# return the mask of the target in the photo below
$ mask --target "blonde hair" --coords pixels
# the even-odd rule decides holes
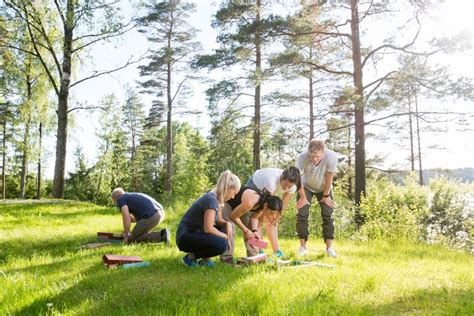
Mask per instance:
[[[124,194],[125,192],[120,186],[119,188],[115,188],[112,192],[111,195],[112,199],[117,200],[120,196]]]
[[[326,146],[324,141],[316,139],[313,139],[309,142],[308,147],[308,152],[313,153],[322,151],[323,153],[325,150]]]
[[[215,191],[217,196],[218,201],[221,207],[222,206],[223,206],[225,201],[224,200],[228,190],[233,189],[240,190],[241,184],[240,179],[234,174],[231,171],[227,170],[223,172],[222,172],[218,179]]]

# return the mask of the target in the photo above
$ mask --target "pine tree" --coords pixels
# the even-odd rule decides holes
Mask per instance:
[[[152,45],[148,64],[140,67],[140,74],[147,79],[141,83],[145,93],[152,94],[158,100],[165,98],[167,120],[166,159],[166,181],[165,190],[170,194],[172,189],[174,172],[173,167],[173,118],[180,99],[182,100],[189,94],[185,86],[193,76],[189,66],[191,59],[201,46],[194,40],[197,30],[190,26],[187,20],[190,14],[194,11],[195,5],[187,2],[164,1],[160,2],[142,3],[142,9],[146,12],[136,20]]]

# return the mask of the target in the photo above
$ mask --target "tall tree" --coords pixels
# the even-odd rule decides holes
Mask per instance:
[[[340,47],[346,49],[348,54],[351,58],[350,64],[342,62],[334,65],[336,72],[350,76],[352,81],[354,97],[354,121],[355,131],[354,135],[355,167],[355,203],[359,205],[366,189],[366,152],[365,141],[366,135],[365,128],[368,123],[365,118],[367,107],[370,103],[371,96],[395,73],[397,69],[392,69],[380,75],[376,68],[379,62],[387,59],[388,53],[402,54],[431,55],[444,50],[451,46],[453,50],[458,45],[453,45],[448,41],[432,41],[432,46],[427,49],[416,49],[416,44],[421,31],[421,22],[420,18],[427,9],[427,1],[410,1],[396,2],[378,1],[362,2],[358,0],[349,0],[336,4],[331,4],[330,9],[333,16],[325,22],[325,30],[313,30],[312,33],[330,36],[335,41],[339,43]],[[363,41],[372,35],[381,19],[389,19],[398,13],[403,13],[406,17],[403,25],[393,30],[386,30],[386,36],[379,46],[363,45]],[[361,225],[364,221],[356,207],[355,219],[357,224]],[[315,68],[321,66],[319,62],[313,62]],[[326,67],[325,71],[331,72],[335,69]],[[364,83],[364,76],[369,83]],[[367,42],[377,42],[371,40]]]
[[[158,98],[165,97],[167,119],[166,162],[166,182],[165,189],[170,194],[173,186],[173,135],[172,120],[179,98],[186,97],[186,84],[192,76],[189,66],[192,58],[201,46],[195,40],[197,30],[190,26],[187,20],[195,8],[195,4],[178,1],[163,1],[159,2],[144,3],[142,7],[145,13],[136,20],[141,27],[141,31],[146,33],[148,39],[154,46],[148,58],[150,62],[146,65],[140,66],[141,76],[147,77],[147,81],[141,82],[145,92],[151,94]]]
[[[318,132],[315,125],[317,120],[325,121],[329,114],[325,105],[332,103],[328,98],[334,98],[333,93],[337,78],[335,75],[344,73],[335,70],[331,71],[329,65],[335,63],[339,57],[339,46],[328,40],[328,36],[323,34],[326,26],[320,20],[321,7],[319,3],[313,2],[309,4],[303,4],[302,8],[294,14],[287,17],[285,29],[280,32],[284,35],[282,38],[285,50],[274,55],[271,60],[271,65],[287,80],[295,80],[293,85],[288,85],[285,93],[276,93],[271,97],[281,105],[293,107],[299,103],[305,104],[309,108],[305,111],[304,120],[310,129],[305,128],[306,139],[309,140],[325,132],[326,124],[321,124],[322,130]]]
[[[119,13],[118,1],[107,2],[106,0],[88,1],[67,0],[58,1],[4,0],[6,7],[12,12],[12,16],[26,26],[31,44],[33,49],[24,51],[33,55],[40,60],[47,77],[52,85],[58,99],[57,110],[57,132],[56,153],[52,196],[58,198],[63,197],[64,191],[65,162],[67,145],[68,114],[76,108],[69,107],[69,96],[71,88],[87,80],[122,69],[132,63],[130,60],[122,66],[112,70],[96,71],[77,80],[73,80],[72,73],[75,58],[86,51],[94,44],[106,41],[112,38],[120,36],[130,28],[130,24],[123,23],[122,19]],[[0,44],[22,50],[22,48],[14,46],[13,32],[7,37],[0,40]],[[52,68],[48,65],[51,59]],[[59,29],[55,26],[59,24]],[[55,32],[50,31],[55,28]]]
[[[217,38],[220,48],[216,49],[213,54],[200,56],[196,63],[196,67],[206,67],[210,69],[223,68],[230,69],[233,65],[236,70],[233,75],[222,80],[209,89],[208,94],[214,95],[209,99],[219,101],[220,97],[226,100],[232,105],[240,99],[244,108],[251,107],[246,105],[249,99],[253,99],[252,129],[253,133],[253,170],[259,169],[261,164],[260,158],[262,118],[262,85],[267,75],[266,67],[268,55],[265,50],[271,43],[278,28],[284,24],[284,20],[280,17],[268,13],[268,4],[266,10],[262,0],[258,0],[253,3],[233,1],[224,1],[221,7],[216,14],[212,26],[219,30],[219,34]]]
[[[129,166],[131,182],[131,190],[137,191],[138,189],[137,150],[145,121],[144,106],[136,92],[128,86],[126,93],[126,99],[124,105],[122,106],[123,120],[124,125],[123,127],[123,131],[127,138],[129,145],[128,155],[129,161]]]
[[[13,51],[7,47],[0,46],[0,112],[1,140],[2,163],[1,168],[1,193],[2,199],[6,199],[7,191],[6,178],[8,165],[7,161],[8,149],[13,140],[14,134],[14,126],[16,125],[17,107],[14,101],[17,100],[18,90],[18,86],[20,83],[16,57]],[[6,35],[11,26],[4,17],[0,14],[0,38]]]
[[[446,66],[431,66],[428,57],[422,56],[402,56],[399,60],[400,68],[387,83],[387,88],[379,92],[377,102],[380,102],[387,113],[386,117],[391,130],[403,131],[407,120],[409,128],[408,133],[410,156],[409,161],[413,172],[416,168],[414,164],[418,163],[419,184],[424,185],[422,162],[422,147],[426,148],[426,144],[422,145],[421,138],[421,132],[428,133],[439,133],[444,131],[442,127],[449,121],[457,121],[460,127],[462,121],[468,113],[457,111],[451,104],[439,101],[446,101],[450,99],[457,100],[463,99],[472,101],[474,97],[472,79],[461,77],[453,77]],[[403,141],[396,140],[398,144],[405,145]],[[397,136],[402,136],[406,134],[398,132]],[[419,103],[429,104],[428,108]],[[390,133],[385,133],[386,138],[390,137]],[[420,126],[421,119],[424,126]]]

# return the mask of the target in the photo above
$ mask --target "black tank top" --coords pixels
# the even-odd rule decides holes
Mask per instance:
[[[261,192],[245,186],[241,186],[241,187],[240,191],[236,194],[234,198],[227,201],[230,205],[233,211],[238,205],[242,204],[242,196],[245,190],[251,190],[255,192],[259,195],[259,201],[254,205],[250,211],[253,212],[257,212],[263,209],[264,208],[265,198],[265,194]]]

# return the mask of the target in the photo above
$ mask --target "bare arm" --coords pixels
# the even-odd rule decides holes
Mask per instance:
[[[277,230],[277,226],[269,222],[265,222],[265,227],[270,243],[271,244],[273,253],[276,253],[279,249],[278,237]]]
[[[219,207],[218,213],[218,217],[217,224],[219,227],[226,227],[226,231],[228,239],[230,239],[232,235],[233,231],[232,223],[223,219],[222,208],[223,207]]]
[[[121,211],[122,215],[124,232],[123,242],[126,243],[128,242],[128,236],[130,232],[130,228],[132,220],[131,221],[131,216],[132,216],[129,212],[128,206],[126,205],[125,205],[121,207]]]
[[[250,229],[253,231],[258,231],[259,227],[260,218],[262,217],[263,212],[261,211],[259,212],[258,212],[252,216],[251,215],[250,224]]]
[[[247,239],[252,238],[258,238],[258,236],[252,232],[244,225],[240,219],[240,217],[250,211],[253,206],[257,203],[259,198],[258,194],[251,190],[246,190],[242,195],[242,203],[235,208],[232,212],[230,216],[231,220],[238,225],[240,229],[244,232],[244,234]]]
[[[291,198],[292,194],[287,192],[285,192],[282,196],[282,200],[283,204],[282,208],[282,212],[286,209]]]
[[[208,209],[205,211],[204,218],[204,232],[210,234],[223,238],[227,240],[228,236],[220,231],[216,228],[214,227],[215,223],[215,219],[216,211],[215,209]]]

